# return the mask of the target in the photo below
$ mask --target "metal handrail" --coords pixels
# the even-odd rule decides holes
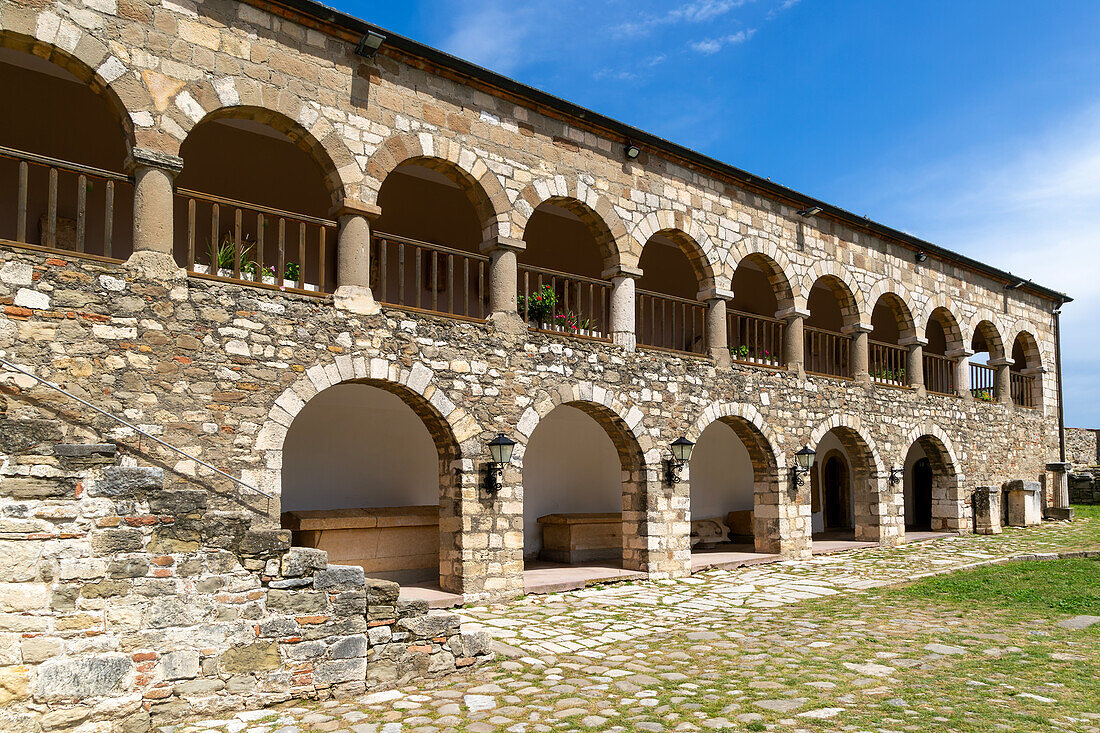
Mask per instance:
[[[274,495],[265,492],[199,459],[143,430],[135,425],[117,416],[102,409],[57,385],[34,374],[12,363],[4,358],[0,358],[0,364],[32,378],[44,385],[65,395],[77,401],[83,405],[127,427],[178,454],[229,479],[234,482],[269,499],[276,499]]]

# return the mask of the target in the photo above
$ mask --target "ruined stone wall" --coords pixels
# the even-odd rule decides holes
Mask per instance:
[[[1067,427],[1065,431],[1066,461],[1079,466],[1091,466],[1100,465],[1100,430],[1083,428],[1073,428]]]

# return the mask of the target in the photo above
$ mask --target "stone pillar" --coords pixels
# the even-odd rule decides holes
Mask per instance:
[[[1011,526],[1030,526],[1040,524],[1043,518],[1040,499],[1040,483],[1036,481],[1013,480],[1005,483],[1004,488],[1007,505],[1007,523]]]
[[[159,272],[166,275],[180,270],[173,259],[174,231],[174,179],[182,170],[184,161],[180,157],[144,148],[133,148],[128,155],[125,166],[134,175],[133,226],[133,254],[129,261],[153,274]]]
[[[923,346],[928,344],[928,340],[924,338],[910,337],[901,341],[900,345],[908,347],[906,366],[906,373],[909,387],[923,397],[926,393],[923,363]]]
[[[803,328],[805,320],[810,314],[808,310],[791,307],[776,312],[776,318],[785,321],[784,333],[783,360],[788,370],[804,376],[804,362],[805,358]]]
[[[1073,510],[1070,506],[1068,477],[1072,464],[1065,462],[1054,462],[1046,464],[1046,469],[1049,473],[1048,485],[1052,493],[1052,507],[1045,507],[1045,516],[1050,519],[1061,520],[1072,520],[1074,515]]]
[[[974,353],[972,350],[964,348],[947,350],[944,355],[955,360],[955,391],[957,395],[965,400],[970,401],[974,400],[971,392],[970,381],[969,359]]]
[[[636,315],[635,280],[643,274],[641,269],[624,265],[616,265],[604,271],[601,276],[612,283],[609,332],[613,343],[624,347],[631,351],[636,350]]]
[[[865,384],[871,384],[869,372],[869,334],[872,329],[868,324],[853,324],[844,328],[842,332],[851,336],[851,345],[850,360],[852,376],[856,381]]]
[[[974,530],[975,534],[989,535],[1001,533],[1001,508],[1000,504],[1001,490],[999,486],[982,486],[975,489],[972,499]]]
[[[489,313],[488,320],[498,328],[513,333],[523,333],[527,328],[518,312],[518,254],[526,249],[525,241],[497,235],[481,242],[480,251],[490,257],[488,282],[489,298]]]
[[[989,365],[995,368],[995,377],[994,382],[995,390],[994,399],[1001,404],[1011,406],[1013,403],[1011,391],[1011,367],[1015,362],[1011,359],[1007,358],[989,359]]]
[[[758,474],[754,482],[754,494],[753,527],[755,550],[760,553],[781,555],[785,559],[808,559],[812,555],[810,480],[808,474],[801,474],[802,485],[798,484],[791,467],[780,467],[774,473]]]
[[[734,297],[732,291],[715,287],[698,292],[698,299],[707,303],[708,307],[706,319],[706,335],[707,353],[719,367],[730,366],[731,356],[729,350],[727,330],[727,314],[726,303]]]
[[[365,315],[377,313],[380,309],[370,288],[370,258],[372,221],[382,213],[378,206],[345,200],[332,211],[338,220],[339,228],[336,257],[336,290],[334,294],[334,304],[337,309]]]

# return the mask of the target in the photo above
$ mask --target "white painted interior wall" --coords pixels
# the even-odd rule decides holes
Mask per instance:
[[[747,450],[732,428],[721,422],[714,422],[701,433],[694,448],[685,478],[690,481],[690,510],[692,519],[724,518],[729,511],[753,510],[754,499],[753,486],[754,474],[752,464]]]
[[[368,385],[347,384],[330,387],[311,399],[294,420],[284,442],[282,478],[282,511],[297,510],[432,505],[439,504],[439,458],[431,435],[419,417],[396,395]]]
[[[816,454],[813,470],[818,472],[818,500],[821,511],[812,514],[812,532],[819,533],[824,531],[824,508],[825,504],[823,474],[823,464],[826,456],[835,449],[840,451],[847,463],[849,471],[849,482],[851,483],[853,466],[851,458],[836,434],[830,431],[823,437],[815,448]],[[854,507],[850,504],[848,508],[850,521],[854,527]],[[850,486],[850,496],[854,496],[854,486]]]
[[[541,533],[537,524],[538,517],[556,513],[622,512],[622,468],[617,451],[609,436],[595,420],[576,408],[563,405],[556,408],[541,420],[531,435],[523,455],[524,557],[534,558],[542,547]]]
[[[922,458],[928,457],[919,442],[914,442],[907,454],[904,467],[904,480],[903,487],[905,519],[905,524],[911,524],[914,516],[914,502],[912,478],[912,469],[914,464]]]

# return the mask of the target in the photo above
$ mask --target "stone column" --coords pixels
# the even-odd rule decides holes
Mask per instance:
[[[869,334],[872,329],[868,324],[853,324],[842,329],[843,333],[851,335],[851,345],[850,360],[852,376],[856,381],[865,384],[871,384],[869,372]]]
[[[1002,533],[1001,520],[1001,508],[1000,501],[1002,489],[998,486],[980,486],[975,489],[972,499],[974,530],[975,534],[989,535]]]
[[[733,298],[733,291],[714,287],[698,292],[698,299],[707,303],[708,307],[705,326],[707,350],[709,356],[715,360],[716,365],[723,367],[729,366],[731,359],[728,342],[727,329],[727,315],[726,303]]]
[[[972,350],[964,348],[946,350],[945,356],[956,360],[955,367],[955,382],[954,386],[956,394],[961,398],[968,401],[973,401],[973,396],[971,392],[970,381],[969,357],[973,356],[974,352]]]
[[[1051,488],[1053,506],[1046,508],[1046,518],[1061,520],[1072,520],[1074,515],[1073,510],[1070,506],[1069,494],[1068,477],[1072,464],[1065,462],[1055,462],[1046,464],[1046,469],[1049,473],[1050,479],[1048,484]]]
[[[995,368],[995,373],[994,384],[995,390],[994,399],[1001,404],[1011,406],[1013,403],[1011,391],[1011,376],[1010,369],[1014,362],[1012,359],[1007,358],[989,359],[989,365]]]
[[[623,346],[632,351],[636,349],[636,315],[635,280],[643,274],[641,269],[624,265],[616,265],[604,271],[601,276],[612,283],[609,332],[613,343]]]
[[[334,209],[333,213],[338,218],[339,230],[336,257],[336,290],[334,294],[334,304],[337,309],[365,315],[377,313],[380,309],[370,288],[370,258],[372,221],[382,213],[380,207],[358,202],[344,201]]]
[[[521,333],[527,329],[518,312],[518,254],[526,249],[525,241],[497,235],[481,242],[480,251],[490,257],[488,289],[489,293],[489,321],[499,328],[514,333]]]
[[[173,274],[179,270],[173,258],[174,232],[174,179],[182,170],[184,161],[180,157],[144,148],[133,148],[126,159],[126,168],[134,175],[133,228],[133,254],[129,261],[152,273]]]
[[[779,311],[775,314],[776,318],[785,321],[783,350],[784,348],[783,359],[788,370],[804,376],[804,361],[805,357],[803,328],[805,320],[810,314],[808,310],[791,307]]]
[[[906,373],[909,387],[922,396],[926,394],[923,364],[923,346],[928,344],[928,339],[915,337],[901,339],[900,345],[908,347],[906,366]]]

